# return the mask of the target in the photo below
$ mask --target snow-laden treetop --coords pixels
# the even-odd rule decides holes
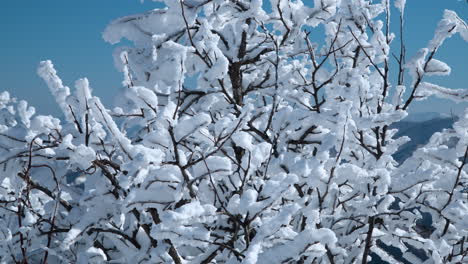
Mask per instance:
[[[425,76],[448,76],[451,69],[436,53],[447,38],[459,34],[468,41],[468,26],[454,11],[446,10],[428,45],[407,57],[404,40],[404,11],[406,1],[394,1],[398,12],[391,14],[391,1],[347,0],[315,0],[310,7],[299,0],[271,0],[267,11],[262,0],[164,0],[166,7],[117,19],[104,30],[104,39],[113,44],[127,38],[133,46],[116,48],[114,56],[117,68],[124,74],[123,89],[117,94],[118,104],[112,107],[103,105],[93,94],[88,79],[77,80],[72,90],[62,82],[50,61],[41,62],[38,70],[64,114],[65,120],[35,114],[34,108],[3,91],[0,98],[0,262],[35,263],[368,263],[371,258],[396,263],[403,258],[413,263],[461,263],[468,260],[468,206],[467,202],[468,110],[458,118],[452,128],[433,135],[429,143],[421,147],[401,165],[391,157],[410,138],[394,136],[398,131],[389,127],[406,117],[413,101],[435,96],[466,103],[468,90],[447,88],[426,81]],[[391,23],[400,24],[399,38],[389,30]],[[316,28],[324,27],[324,36]]]

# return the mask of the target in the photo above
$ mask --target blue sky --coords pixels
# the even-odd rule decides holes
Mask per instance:
[[[49,59],[53,61],[65,84],[72,88],[76,79],[85,77],[89,79],[95,95],[99,95],[107,106],[112,105],[114,95],[121,86],[122,75],[113,67],[112,51],[115,47],[103,41],[101,34],[107,24],[115,18],[144,11],[158,7],[158,4],[150,1],[141,2],[137,0],[17,0],[13,1],[4,1],[0,10],[0,50],[1,54],[0,73],[1,84],[0,91],[8,90],[17,98],[26,100],[36,107],[38,113],[60,115],[59,110],[44,83],[37,77],[36,68],[41,60]],[[468,22],[468,2],[459,0],[407,0],[407,17],[406,36],[409,57],[420,48],[425,46],[432,37],[435,27],[442,16],[444,8],[456,11],[461,18]],[[452,68],[452,73],[449,77],[437,78],[435,83],[452,88],[468,88],[466,70],[468,59],[468,45],[458,35],[447,41],[436,57],[448,63]],[[452,110],[459,114],[468,104],[453,104],[447,100],[430,100],[416,103],[413,107],[413,111],[436,111],[448,113]],[[313,0],[304,0],[309,3]]]

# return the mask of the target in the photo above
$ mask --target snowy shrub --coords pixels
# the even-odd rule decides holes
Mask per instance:
[[[468,41],[468,26],[452,11],[446,11],[429,44],[407,61],[404,47],[389,30],[390,21],[404,24],[405,1],[395,1],[397,11],[390,15],[391,1],[347,0],[315,0],[311,6],[300,0],[271,0],[267,5],[260,0],[164,0],[166,7],[115,20],[105,30],[104,39],[112,44],[128,38],[134,46],[118,48],[114,54],[117,68],[123,73],[125,87],[119,95],[119,104],[111,109],[93,95],[87,79],[78,80],[73,90],[63,84],[50,61],[41,62],[38,71],[63,112],[63,119],[35,114],[35,109],[3,92],[0,96],[0,260],[4,263],[366,263],[377,256],[389,263],[397,263],[388,247],[401,251],[407,260],[422,262],[413,249],[421,250],[428,263],[460,263],[468,261],[468,165],[468,110],[461,116],[452,128],[436,134],[403,163],[399,164],[391,157],[409,138],[395,136],[397,130],[389,126],[405,118],[412,102],[432,95],[467,102],[467,91],[446,88],[424,81],[425,76],[450,74],[450,67],[436,58],[438,49],[448,37],[458,33]],[[419,224],[424,215],[432,218],[428,225]],[[324,36],[319,35],[318,27],[324,27]]]

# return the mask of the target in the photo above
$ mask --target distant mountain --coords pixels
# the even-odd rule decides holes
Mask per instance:
[[[437,112],[415,112],[411,113],[402,121],[407,122],[423,122],[432,120],[437,119],[443,119],[450,118],[450,116],[449,115]]]
[[[454,122],[454,119],[445,115],[438,113],[430,113],[415,113],[410,115],[402,121],[391,126],[392,128],[396,128],[399,130],[395,137],[406,136],[411,137],[411,141],[403,145],[398,152],[394,154],[394,159],[400,163],[410,157],[417,148],[418,146],[426,144],[433,134],[447,128],[451,128]]]

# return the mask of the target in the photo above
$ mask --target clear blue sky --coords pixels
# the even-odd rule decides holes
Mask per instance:
[[[37,77],[36,68],[41,60],[49,59],[53,61],[65,84],[73,88],[76,79],[86,77],[90,80],[95,95],[99,95],[108,106],[112,104],[115,93],[121,86],[122,75],[113,67],[112,51],[114,47],[102,40],[101,34],[107,24],[114,19],[122,16],[141,12],[158,7],[158,4],[148,1],[141,3],[137,0],[16,0],[12,1],[3,1],[0,10],[0,50],[1,54],[0,71],[0,91],[9,90],[15,97],[26,100],[36,107],[38,113],[60,115],[59,110],[44,83]],[[406,37],[408,44],[408,55],[411,56],[418,49],[425,46],[432,37],[435,27],[442,16],[444,8],[456,11],[461,18],[468,22],[468,3],[464,0],[407,0],[407,18]],[[467,79],[468,45],[457,35],[447,41],[436,57],[448,63],[452,68],[452,73],[449,77],[437,78],[437,84],[454,88],[468,88]],[[468,105],[456,105],[444,100],[428,100],[414,105],[413,111],[429,111],[450,112],[451,107],[457,113]],[[304,0],[309,3],[313,0]]]

